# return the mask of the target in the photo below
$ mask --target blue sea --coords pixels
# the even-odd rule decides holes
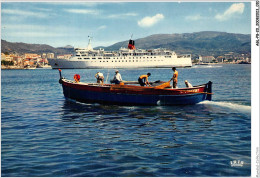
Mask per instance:
[[[251,65],[224,64],[222,65],[197,65],[190,68],[177,68],[179,73],[178,84],[179,88],[184,87],[184,80],[188,80],[193,85],[203,84],[209,81],[213,82],[213,96],[212,101],[205,101],[196,105],[178,106],[122,106],[81,103],[64,98],[61,86],[58,82],[59,76],[58,70],[47,69],[25,70],[1,70],[1,176],[6,177],[194,177],[251,176]],[[129,81],[136,81],[140,74],[152,73],[148,80],[153,81],[159,80],[168,81],[172,76],[172,69],[155,69],[119,69],[123,79]],[[105,81],[109,81],[114,76],[114,69],[64,69],[61,74],[68,79],[73,79],[73,74],[80,74],[82,82],[96,82],[94,75],[98,71],[104,73]],[[235,161],[241,163],[234,166]]]

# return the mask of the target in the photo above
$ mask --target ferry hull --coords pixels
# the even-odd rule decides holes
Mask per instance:
[[[116,60],[88,60],[90,61],[84,60],[80,60],[60,59],[48,59],[49,63],[53,69],[78,69],[99,68],[171,68],[172,66],[179,67],[191,67],[192,63],[190,58],[182,58],[180,59],[159,59],[151,61],[152,60],[135,60],[135,62],[132,61],[134,60],[119,60],[115,63]]]

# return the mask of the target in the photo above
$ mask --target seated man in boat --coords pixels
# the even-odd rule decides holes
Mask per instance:
[[[97,78],[97,83],[99,83],[103,84],[104,80],[104,78],[103,73],[99,72],[98,71],[95,75],[96,80]]]
[[[115,74],[113,80],[110,81],[111,83],[120,84],[122,81],[121,75],[117,69],[115,72]]]
[[[138,81],[141,86],[146,86],[144,85],[149,86],[147,85],[151,86],[148,80],[148,77],[151,76],[151,73],[147,73],[147,75],[141,75],[138,79]]]
[[[190,88],[194,87],[190,84],[192,83],[189,83],[186,79],[185,82],[186,87]]]
[[[75,74],[74,77],[75,83],[79,83],[80,81],[80,75],[79,74]]]

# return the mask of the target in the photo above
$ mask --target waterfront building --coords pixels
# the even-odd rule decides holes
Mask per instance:
[[[43,53],[41,57],[45,59],[46,57],[47,59],[47,54],[45,53]]]
[[[69,59],[74,55],[70,54],[67,54],[63,55],[57,55],[57,59]]]
[[[5,61],[13,61],[13,57],[10,55],[5,55]]]
[[[64,55],[57,55],[57,59],[64,59]]]
[[[24,56],[25,59],[36,59],[42,57],[40,55],[36,54],[29,53],[25,53]]]
[[[204,63],[209,63],[214,61],[215,59],[215,57],[213,56],[201,56],[200,55],[199,60]]]
[[[223,63],[225,58],[223,57],[225,56],[218,56],[216,59],[217,62],[222,63]]]
[[[54,58],[54,53],[48,53],[47,56],[47,58]]]
[[[1,61],[4,60],[6,60],[6,55],[3,53],[1,53]]]

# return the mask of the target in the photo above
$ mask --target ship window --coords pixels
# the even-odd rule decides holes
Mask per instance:
[[[97,59],[101,59],[103,58],[99,58]]]
[[[95,59],[97,58],[93,58],[91,59]]]
[[[78,57],[81,55],[76,55]]]
[[[128,58],[131,59],[131,57]]]
[[[135,61],[138,62],[138,60]]]

